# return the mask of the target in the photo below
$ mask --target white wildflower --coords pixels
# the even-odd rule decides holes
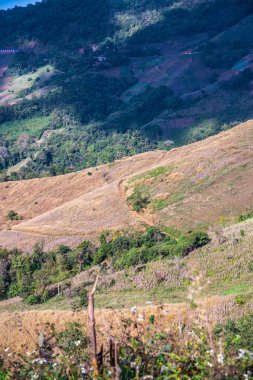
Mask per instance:
[[[37,363],[41,365],[48,363],[47,362],[47,360],[45,359],[38,358],[34,360],[33,363]]]
[[[247,350],[239,349],[238,357],[236,358],[240,359],[244,358],[246,353],[247,353]]]
[[[219,353],[217,357],[217,359],[219,364],[224,364],[224,357],[222,353]]]
[[[207,362],[207,364],[209,367],[213,367],[213,364],[209,362]]]
[[[80,340],[76,341],[74,343],[76,347],[80,346],[81,342]]]
[[[139,322],[144,321],[145,317],[144,319],[144,315],[140,314],[138,315],[138,319],[137,319]]]
[[[146,301],[147,306],[148,305],[152,305],[153,304],[152,301]]]
[[[136,313],[137,309],[137,306],[134,306],[130,308],[130,312],[132,313]]]
[[[136,363],[135,362],[131,362],[130,365],[131,368],[135,368],[136,367]]]
[[[11,349],[8,347],[3,351],[7,352]]]

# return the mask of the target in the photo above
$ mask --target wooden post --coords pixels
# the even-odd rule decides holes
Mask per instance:
[[[114,358],[115,366],[115,380],[120,380],[120,375],[119,358],[119,351],[118,342],[115,341],[114,351],[115,359]]]
[[[92,350],[92,362],[94,371],[94,375],[97,376],[99,373],[99,369],[98,358],[97,349],[96,328],[94,310],[94,294],[96,289],[99,276],[97,276],[93,289],[89,292],[88,297],[88,315],[90,323],[91,342]]]

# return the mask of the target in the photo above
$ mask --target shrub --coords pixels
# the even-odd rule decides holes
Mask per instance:
[[[245,213],[240,215],[240,218],[239,216],[238,221],[239,223],[247,220],[253,218],[253,211],[248,211]]]
[[[131,205],[134,211],[139,212],[146,208],[147,206],[150,202],[150,191],[148,187],[145,187],[139,186],[135,188],[131,196],[128,197],[127,200]]]
[[[80,301],[79,299],[79,305],[82,306],[86,307],[88,304],[88,292],[86,288],[82,288],[79,294]]]
[[[62,332],[61,332],[56,336],[59,347],[66,353],[70,355],[81,356],[84,360],[88,358],[87,351],[87,347],[89,343],[89,339],[83,330],[82,326],[78,323],[76,322],[66,323],[66,329]]]
[[[32,305],[39,304],[41,301],[39,297],[34,295],[30,295],[24,300],[30,305]]]
[[[218,325],[215,330],[216,336],[219,336],[221,333],[224,334],[224,337],[227,350],[233,348],[237,350],[244,349],[253,352],[253,314],[249,314],[237,320],[237,322],[233,320],[229,320],[225,325]]]
[[[7,214],[6,218],[9,220],[13,220],[11,221],[18,220],[22,220],[22,216],[18,215],[18,213],[13,210],[10,210]]]
[[[64,245],[61,245],[59,246],[57,251],[61,254],[65,254],[71,251],[71,249],[69,247]]]

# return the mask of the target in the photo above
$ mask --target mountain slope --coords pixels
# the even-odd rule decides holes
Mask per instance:
[[[234,221],[239,215],[252,206],[253,200],[252,180],[253,162],[252,148],[253,138],[253,122],[249,121],[221,134],[196,143],[167,152],[156,151],[121,160],[112,164],[74,174],[64,176],[0,184],[2,199],[1,208],[2,226],[3,230],[0,234],[0,245],[10,247],[16,246],[25,249],[31,249],[35,242],[44,240],[47,249],[63,243],[73,246],[85,238],[94,239],[104,230],[115,230],[139,228],[144,224],[157,225],[164,227],[184,229],[221,222]],[[141,210],[136,211],[130,195],[139,188],[138,196],[142,197],[142,190],[146,192],[147,202]],[[4,222],[4,217],[11,208],[25,219],[18,222]]]
[[[113,1],[47,0],[35,5],[0,13],[0,44],[4,48],[17,49],[18,53],[0,56],[0,178],[4,181],[63,174],[110,162],[128,155],[133,155],[158,148],[167,149],[202,139],[252,118],[253,43],[252,16],[253,9],[251,0],[205,0]],[[37,124],[37,120],[48,116],[50,121],[42,126]],[[30,127],[23,131],[24,124]],[[19,127],[16,120],[22,120]]]

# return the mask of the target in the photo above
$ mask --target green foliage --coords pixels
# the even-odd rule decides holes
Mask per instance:
[[[169,201],[165,199],[154,199],[153,201],[152,199],[152,203],[153,209],[154,211],[158,211],[163,209],[167,207],[169,203]]]
[[[226,348],[228,351],[232,348],[237,350],[241,349],[246,350],[253,352],[253,314],[249,314],[241,318],[236,321],[230,320],[224,325],[218,325],[215,331],[217,336],[222,333],[224,334],[225,338]]]
[[[204,379],[251,379],[251,371],[253,363],[252,349],[252,315],[241,318],[238,322],[230,321],[224,325],[217,326],[215,333],[200,323],[184,327],[184,334],[175,330],[169,333],[161,330],[161,325],[156,326],[156,319],[150,314],[148,327],[139,322],[137,333],[133,336],[132,331],[136,325],[136,321],[132,319],[121,320],[121,339],[117,339],[119,350],[119,359],[116,370],[120,372],[120,378],[124,380],[145,379],[176,379],[180,380],[187,379],[197,380]],[[90,342],[83,330],[83,326],[77,323],[69,323],[63,332],[57,334],[53,328],[50,340],[46,337],[43,346],[32,352],[27,359],[15,357],[15,362],[10,359],[6,360],[7,367],[10,367],[15,379],[30,380],[37,378],[42,380],[93,379],[110,380],[115,369],[114,354],[113,350],[103,351],[103,361],[99,362],[99,376],[94,376],[94,363],[90,354]],[[8,371],[0,373],[4,380],[8,378]],[[55,356],[54,351],[63,353]]]
[[[0,38],[2,45],[16,46],[21,40],[29,43],[36,40],[43,47],[46,43],[47,49],[25,49],[14,55],[8,75],[20,75],[17,82],[27,73],[26,82],[29,88],[10,90],[24,99],[12,106],[0,106],[0,180],[12,180],[62,174],[115,160],[127,155],[131,155],[158,148],[167,133],[178,145],[201,139],[220,131],[223,124],[243,120],[250,111],[242,111],[242,115],[231,116],[232,104],[226,108],[225,115],[219,115],[213,124],[207,119],[215,116],[205,114],[201,120],[195,120],[190,128],[169,128],[165,133],[158,120],[159,115],[166,113],[169,119],[178,118],[191,104],[182,101],[167,85],[153,86],[138,81],[130,64],[132,57],[147,57],[147,66],[155,60],[154,65],[158,68],[163,59],[160,50],[153,44],[173,38],[183,38],[209,32],[211,43],[201,43],[195,52],[203,62],[229,68],[244,55],[248,53],[252,43],[250,21],[241,33],[233,32],[228,28],[252,13],[252,1],[224,0],[183,2],[153,1],[91,1],[49,0],[26,8],[16,8],[0,14],[0,21],[5,33]],[[248,70],[242,70],[238,75],[222,85],[230,100],[236,91],[240,93],[235,100],[237,104],[242,92],[248,89],[252,73]],[[24,98],[32,92],[44,87],[57,89],[48,92],[40,98]],[[53,130],[60,129],[59,133],[50,134],[37,146],[34,141],[40,138],[46,129]],[[131,90],[136,84],[142,91],[135,96],[125,96],[127,90]],[[115,65],[120,76],[107,75]],[[54,114],[63,112],[65,116],[54,119]],[[187,79],[178,86],[188,88]],[[20,163],[14,172],[6,170]],[[213,34],[219,34],[220,38],[212,39]],[[54,71],[54,75],[48,79],[47,74]],[[221,33],[227,27],[228,35]],[[53,14],[59,15],[56,21]]]
[[[79,294],[80,299],[79,304],[81,306],[87,307],[88,305],[88,292],[86,288],[85,288],[81,289],[81,290]]]
[[[146,186],[137,186],[133,191],[132,195],[127,198],[127,200],[131,205],[134,211],[139,212],[146,208],[147,206],[150,202],[150,188]]]
[[[13,221],[22,220],[22,216],[21,216],[16,212],[13,210],[9,210],[6,216],[6,219],[9,220]]]
[[[66,353],[70,355],[82,355],[84,359],[87,359],[87,352],[85,352],[89,343],[89,339],[85,333],[83,329],[82,325],[76,322],[71,322],[66,325],[66,329],[62,332],[61,332],[56,336],[59,347]]]
[[[241,215],[240,216],[238,219],[238,223],[240,223],[252,218],[253,218],[253,211],[247,211],[247,212]]]
[[[41,301],[39,297],[34,295],[30,295],[24,300],[30,305],[35,305],[40,303]]]
[[[34,304],[47,301],[50,298],[56,295],[57,287],[51,287],[51,285],[58,284],[71,277],[95,265],[100,264],[106,261],[116,269],[120,270],[126,268],[143,264],[166,257],[171,258],[178,257],[182,257],[188,254],[193,250],[208,243],[209,239],[207,234],[203,232],[191,232],[187,234],[175,234],[180,237],[173,238],[163,233],[159,228],[151,227],[145,231],[132,233],[123,232],[116,237],[112,237],[107,233],[103,233],[100,237],[100,243],[98,247],[94,247],[89,241],[84,241],[76,248],[71,251],[69,247],[63,246],[59,246],[54,252],[45,253],[40,245],[35,246],[32,254],[21,253],[17,251],[9,252],[6,250],[0,251],[0,298],[3,299],[18,296],[23,297],[28,304]],[[80,293],[80,306],[87,306],[87,289],[83,288]]]

